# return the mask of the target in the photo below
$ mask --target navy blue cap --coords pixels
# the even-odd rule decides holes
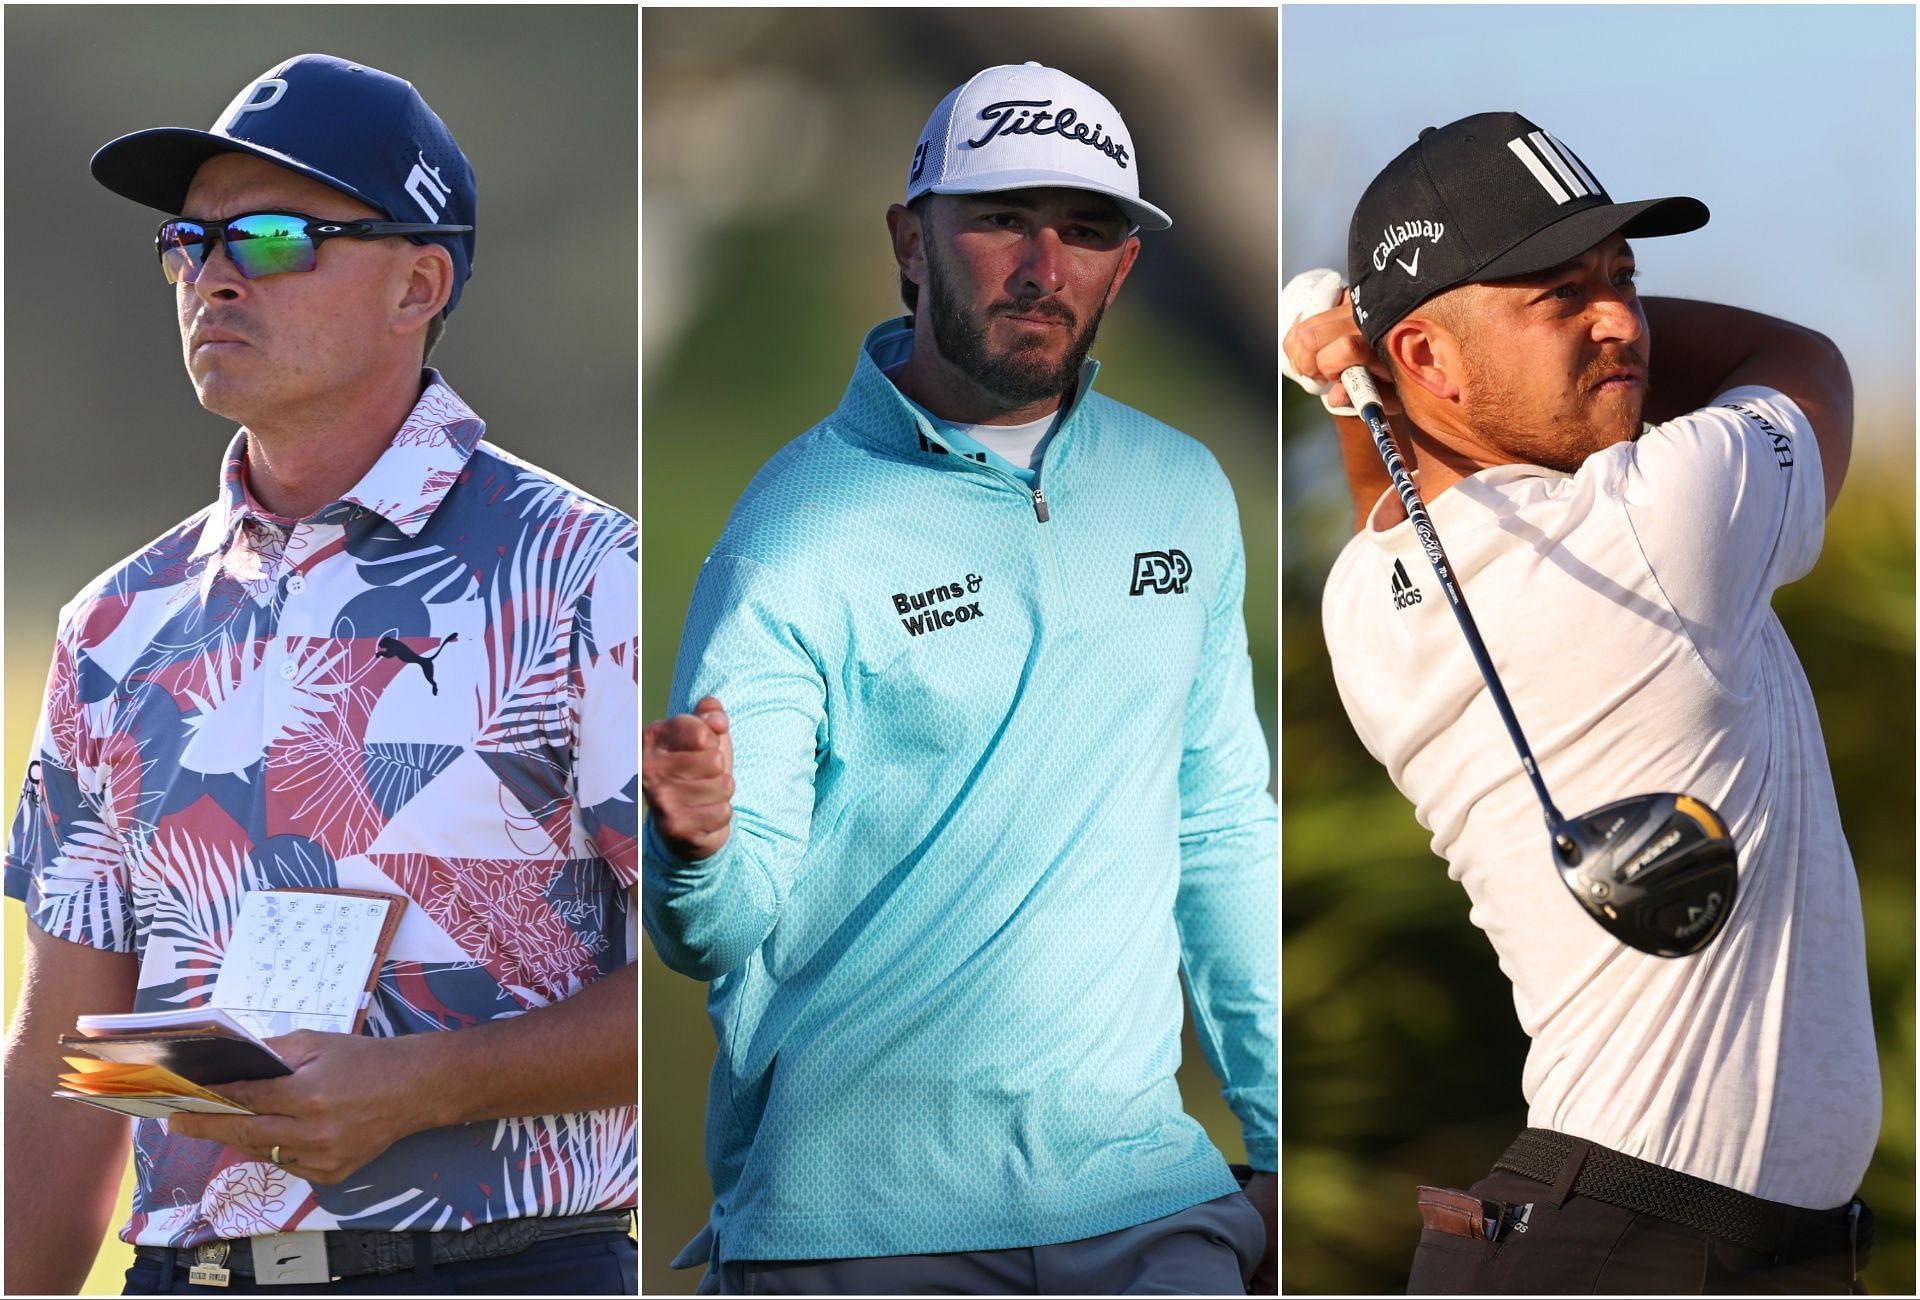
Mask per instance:
[[[232,100],[208,132],[187,128],[151,128],[116,138],[96,152],[90,164],[93,177],[115,193],[172,215],[181,215],[191,180],[202,163],[221,153],[246,153],[312,178],[378,209],[392,221],[477,226],[477,192],[472,167],[446,126],[409,82],[374,68],[322,54],[303,54],[285,61],[255,79]],[[448,248],[455,271],[447,311],[452,311],[471,272],[476,233],[415,236]]]

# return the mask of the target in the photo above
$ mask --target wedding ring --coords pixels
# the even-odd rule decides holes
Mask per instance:
[[[270,1155],[270,1162],[276,1165],[281,1164],[281,1148],[280,1144],[275,1144],[272,1148]]]

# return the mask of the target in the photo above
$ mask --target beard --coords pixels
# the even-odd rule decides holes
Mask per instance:
[[[979,323],[965,315],[959,295],[951,291],[954,281],[947,275],[935,240],[926,244],[928,279],[926,292],[936,351],[982,389],[1017,407],[1064,395],[1074,384],[1094,340],[1105,309],[1106,293],[1084,326],[1077,326],[1075,314],[1063,304],[1048,298],[1011,299],[991,307]],[[1071,333],[1069,344],[1056,362],[1048,359],[1051,330],[996,353],[988,342],[987,329],[993,315],[1025,315],[1059,320]]]
[[[1484,444],[1518,460],[1569,474],[1576,473],[1590,456],[1607,447],[1639,437],[1648,388],[1642,388],[1631,399],[1609,398],[1607,409],[1600,408],[1590,386],[1603,375],[1628,360],[1650,375],[1645,347],[1629,347],[1599,357],[1582,372],[1575,385],[1577,409],[1542,412],[1535,397],[1523,395],[1503,366],[1471,348],[1462,351],[1467,381],[1476,398],[1467,414],[1469,425]]]

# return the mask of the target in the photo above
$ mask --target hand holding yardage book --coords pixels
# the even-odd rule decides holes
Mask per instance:
[[[211,1089],[222,1083],[276,1077],[292,1071],[262,1040],[304,1028],[335,1033],[357,1033],[369,1005],[380,967],[407,903],[401,895],[342,889],[284,889],[251,892],[244,897],[209,1003],[189,1009],[78,1017],[79,1036],[62,1036],[61,1043],[87,1055],[64,1058],[75,1072],[59,1076],[63,1087],[53,1095],[136,1116],[159,1117],[180,1111],[250,1113]]]

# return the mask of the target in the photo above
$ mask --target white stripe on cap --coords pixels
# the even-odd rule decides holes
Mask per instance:
[[[1525,137],[1516,137],[1508,142],[1508,147],[1527,168],[1557,204],[1568,202],[1572,197],[1529,148]]]
[[[1586,196],[1590,191],[1572,171],[1543,131],[1535,130],[1527,137],[1545,160],[1558,174],[1575,197]]]
[[[1588,186],[1591,192],[1597,195],[1604,195],[1604,189],[1586,168],[1577,155],[1550,133],[1544,133],[1557,151],[1577,170]]]

